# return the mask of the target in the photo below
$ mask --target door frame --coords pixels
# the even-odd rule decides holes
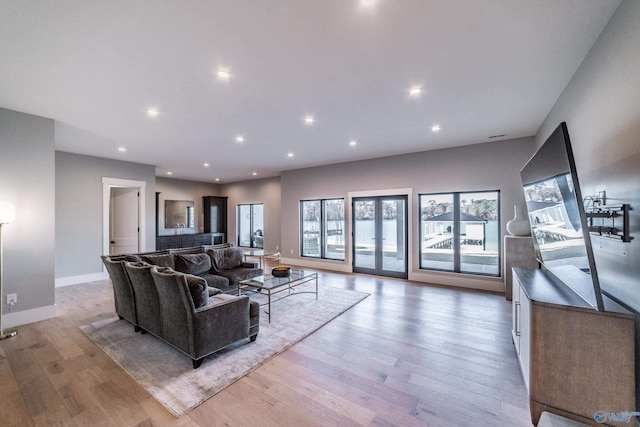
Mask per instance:
[[[139,252],[143,252],[147,249],[145,248],[146,224],[146,215],[145,211],[146,201],[146,181],[140,181],[106,177],[102,177],[103,191],[103,246],[102,255],[109,255],[109,246],[110,208],[110,198],[111,188],[116,187],[120,187],[137,188],[139,193],[138,202],[138,222],[139,226],[138,243]],[[105,268],[103,264],[103,272]]]
[[[414,238],[414,211],[413,207],[415,202],[413,198],[413,188],[399,188],[395,189],[388,189],[361,191],[348,192],[347,197],[347,203],[345,207],[345,227],[349,227],[348,234],[347,244],[345,256],[346,262],[350,267],[353,272],[354,261],[353,257],[354,241],[353,218],[353,199],[357,198],[393,196],[406,196],[407,200],[406,212],[407,214],[407,222],[406,226],[407,230],[407,276],[410,277],[413,270]]]

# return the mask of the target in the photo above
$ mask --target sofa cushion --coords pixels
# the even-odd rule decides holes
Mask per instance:
[[[202,278],[194,275],[187,274],[185,275],[188,286],[195,308],[199,308],[207,305],[209,297],[209,288],[206,281]]]
[[[219,288],[211,287],[209,285],[208,289],[208,293],[209,297],[222,293],[222,290],[218,289]]]
[[[258,268],[250,268],[241,267],[230,270],[226,270],[216,273],[228,279],[230,287],[237,287],[240,281],[250,279],[258,276],[263,275],[263,270]]]
[[[157,266],[164,267],[169,267],[175,270],[175,263],[174,256],[170,254],[155,254],[153,255],[141,255],[140,258],[143,261]]]
[[[207,273],[204,273],[197,276],[204,278],[207,282],[208,286],[217,288],[221,289],[225,288],[229,286],[229,282],[227,278],[220,275]]]
[[[242,265],[244,257],[244,252],[241,248],[235,247],[228,247],[230,248],[214,249],[208,250],[207,253],[211,256],[213,270],[219,272],[240,267]]]
[[[196,275],[202,274],[208,272],[212,267],[210,255],[204,253],[197,254],[178,254],[174,255],[175,267],[176,270],[184,273]]]

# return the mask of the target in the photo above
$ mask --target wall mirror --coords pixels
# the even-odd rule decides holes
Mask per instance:
[[[194,201],[165,200],[165,228],[178,228],[182,227],[187,228],[193,228],[195,225],[195,218]]]

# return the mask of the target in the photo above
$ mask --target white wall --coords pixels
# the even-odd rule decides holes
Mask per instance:
[[[16,220],[10,224],[3,226],[3,258],[2,262],[4,295],[17,293],[18,303],[12,307],[5,305],[6,299],[3,294],[0,302],[3,306],[4,328],[49,318],[55,316],[54,269],[55,236],[54,197],[55,192],[54,179],[54,124],[53,120],[0,108],[0,200],[12,203],[16,209]]]
[[[513,217],[513,204],[525,205],[519,171],[533,153],[534,138],[517,139],[409,154],[284,172],[282,176],[282,203],[281,210],[282,252],[286,262],[298,265],[352,272],[350,238],[345,261],[315,260],[299,257],[299,204],[301,200],[320,198],[344,198],[347,203],[349,193],[358,192],[374,193],[394,189],[411,192],[408,206],[410,217],[409,232],[413,237],[418,235],[417,213],[418,209],[418,194],[425,193],[464,191],[501,190],[501,236],[505,233],[505,223]],[[460,274],[432,272],[419,269],[418,239],[414,238],[409,249],[410,261],[409,279],[419,281],[497,291],[504,291],[503,279]],[[347,218],[345,234],[350,236],[351,224]],[[348,216],[351,209],[347,206]]]

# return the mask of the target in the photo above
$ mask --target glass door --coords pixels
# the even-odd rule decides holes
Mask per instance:
[[[243,204],[237,206],[238,220],[237,219],[238,236],[237,243],[239,247],[264,248],[264,235],[263,204]]]
[[[407,196],[377,196],[377,197],[353,198],[353,268],[354,272],[401,278],[407,278],[407,213],[406,209],[407,201]]]

